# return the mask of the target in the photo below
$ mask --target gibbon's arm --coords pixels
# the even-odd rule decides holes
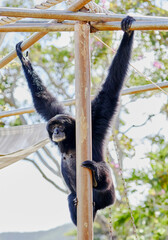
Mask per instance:
[[[52,95],[43,84],[40,78],[34,70],[30,61],[28,58],[23,56],[21,48],[21,43],[23,42],[19,42],[16,46],[16,51],[19,58],[22,64],[22,67],[24,71],[25,76],[27,80],[28,85],[32,95],[34,105],[37,112],[47,121],[56,115],[59,114],[65,113],[63,106],[60,104],[56,98],[52,96]]]
[[[106,80],[102,86],[102,88],[98,94],[92,102],[92,116],[93,140],[99,149],[101,146],[103,141],[113,115],[114,115],[117,105],[120,93],[127,71],[131,54],[132,47],[133,43],[133,38],[134,32],[129,30],[131,23],[135,20],[129,16],[122,20],[121,26],[124,33],[121,43],[109,69],[109,72],[107,76]]]

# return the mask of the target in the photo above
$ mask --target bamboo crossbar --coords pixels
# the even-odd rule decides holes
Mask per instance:
[[[58,23],[20,23],[10,24],[2,26],[0,26],[0,32],[45,32],[66,31],[74,31],[74,22],[70,21],[72,22],[64,21],[66,22]],[[156,22],[150,22],[142,21],[140,22],[134,22],[131,27],[130,29],[133,30],[168,30],[168,21]],[[100,31],[104,31],[121,30],[121,24],[120,22],[116,22],[98,23],[92,22],[90,23],[91,27],[91,32]]]
[[[151,21],[147,21],[133,22],[130,28],[130,30],[163,30],[168,30],[168,21],[166,20],[164,21],[156,21],[158,22]],[[107,22],[105,23],[98,23],[92,24],[91,22],[91,26],[94,27],[95,31],[108,31],[121,30],[121,23],[119,22]]]
[[[75,12],[77,13],[71,12],[73,10],[67,9],[70,11],[60,10],[45,10],[31,9],[17,8],[1,7],[0,10],[0,16],[16,17],[29,18],[39,18],[46,19],[67,20],[84,21],[91,22],[89,21],[103,22],[107,22],[120,21],[128,15],[122,14],[111,14],[93,13]],[[137,21],[147,21],[145,22],[151,21],[158,22],[162,23],[162,21],[168,21],[168,17],[163,17],[143,16],[133,16],[136,20]]]
[[[159,90],[156,86],[152,84],[148,84],[148,85],[141,86],[129,88],[123,89],[122,94],[123,95],[127,95],[140,93],[148,91],[157,90]],[[18,109],[9,111],[5,111],[0,113],[0,118],[8,117],[10,116],[21,115],[27,113],[31,113],[35,112],[35,109],[32,107],[28,107],[26,108]],[[62,101],[62,105],[63,104],[66,106],[70,106],[75,104],[75,99],[72,99],[68,100]],[[163,89],[166,88],[168,88],[168,82],[164,82],[162,83],[157,83],[158,86]],[[92,100],[94,97],[95,96],[92,96]]]
[[[40,33],[35,33],[33,34],[27,39],[23,42],[21,46],[23,51],[24,51],[30,47],[36,42],[45,36],[48,32],[38,32]],[[92,0],[77,0],[76,2],[71,4],[66,10],[67,11],[77,11],[82,8],[85,4],[89,3]],[[12,51],[2,59],[0,61],[0,69],[10,62],[15,58],[17,57],[16,51],[14,50]],[[55,22],[54,19],[53,22]]]
[[[6,32],[5,27],[7,26],[8,30],[8,32],[13,31],[21,31],[25,32],[30,31],[34,31],[38,32],[30,36],[27,40],[22,43],[22,47],[23,51],[24,51],[31,46],[36,42],[46,35],[49,31],[73,31],[72,27],[68,26],[56,25],[59,27],[49,25],[41,26],[34,26],[26,29],[26,25],[25,27],[21,26],[16,27],[12,24],[9,24],[12,26],[10,26],[4,25],[6,26],[0,28],[0,32]],[[145,27],[145,23],[141,22],[137,22],[133,24],[135,30],[147,30],[151,30],[149,29],[156,30],[167,30],[167,18],[157,17],[148,17],[150,16],[143,17],[139,17],[135,16],[136,20],[141,21],[145,19],[148,20],[155,21],[155,23],[153,22],[149,22]],[[107,23],[101,24],[103,23],[95,24],[97,23],[92,23],[92,31],[117,30],[121,29],[120,28],[119,23]],[[65,12],[72,11],[76,11],[78,10],[90,1],[91,0],[78,0],[69,7]],[[0,68],[4,67],[7,64],[11,61],[17,56],[15,49],[6,56],[0,60]],[[120,15],[121,16],[117,15],[112,15],[118,17],[121,21],[122,18],[126,16],[127,15]],[[50,24],[55,23],[53,19]],[[105,14],[98,14],[102,16]],[[4,11],[6,10],[3,7]],[[111,18],[113,16],[111,15],[110,15]],[[38,10],[36,11],[40,11],[42,10]],[[99,19],[100,21],[100,16]]]
[[[59,32],[66,31],[74,31],[74,23],[70,22],[65,22],[63,23],[25,23],[21,23],[9,24],[4,26],[0,26],[0,32],[46,32],[52,32],[61,31]]]

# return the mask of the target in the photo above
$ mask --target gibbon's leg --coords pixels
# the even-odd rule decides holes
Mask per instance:
[[[77,202],[76,193],[75,192],[71,193],[68,197],[68,202],[69,206],[70,214],[72,221],[76,226],[77,224]]]
[[[110,170],[107,164],[103,161],[99,162],[91,161],[87,160],[82,163],[82,167],[84,167],[90,169],[92,171],[93,181],[93,187],[97,190],[101,190],[103,191],[109,189],[113,183],[112,181],[111,174]]]

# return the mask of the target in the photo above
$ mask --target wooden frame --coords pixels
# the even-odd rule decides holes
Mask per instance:
[[[71,9],[73,8],[68,8],[68,11],[62,10],[44,10],[32,9],[18,8],[0,7],[0,16],[14,17],[31,18],[53,19],[58,20],[66,20],[81,21],[94,22],[92,21],[99,22],[107,22],[120,21],[128,15],[122,14],[112,14],[92,13],[78,12],[74,13],[70,11],[72,11]],[[164,23],[166,20],[168,23],[168,17],[159,17],[139,16],[134,16],[135,20],[138,21],[146,21],[146,25],[149,21],[153,21],[156,25],[156,21],[160,22],[160,24]]]
[[[36,33],[32,35],[26,40],[22,43],[22,47],[23,51],[24,51],[34,44],[36,42],[45,36],[48,32],[47,31],[40,33]],[[67,9],[67,11],[77,11],[82,8],[85,4],[89,3],[92,0],[77,0],[76,2],[70,5]],[[2,59],[0,61],[0,68],[4,67],[4,66],[10,62],[15,58],[17,57],[16,52],[14,49],[12,52],[11,52],[6,56]]]
[[[22,23],[8,24],[4,26],[0,26],[0,32],[46,32],[67,31],[74,31],[74,29],[75,23],[71,21],[65,21],[61,23],[25,23],[27,24]],[[167,21],[156,22],[156,23],[153,21],[149,22],[143,21],[138,22],[134,22],[131,27],[131,30],[168,30],[168,21],[166,20]],[[100,23],[90,22],[91,27],[90,32],[103,31],[108,31],[121,30],[120,22],[116,21],[112,22]]]
[[[93,239],[93,229],[92,225],[93,221],[93,214],[92,205],[93,201],[92,190],[92,175],[91,170],[86,169],[81,167],[82,162],[88,160],[92,160],[92,139],[91,116],[91,97],[90,95],[91,91],[90,68],[90,42],[89,44],[90,36],[90,25],[85,22],[79,22],[75,24],[75,77],[76,113],[76,157],[77,161],[76,162],[77,173],[76,177],[77,181],[77,194],[78,198],[77,215],[77,222],[78,232],[77,234],[78,238],[83,240],[88,239]]]
[[[76,137],[79,144],[77,147],[77,176],[78,220],[78,240],[93,240],[92,213],[92,180],[91,171],[81,168],[81,163],[85,160],[92,159],[91,134],[91,111],[90,88],[90,68],[89,45],[89,38],[90,32],[112,30],[120,30],[120,21],[127,15],[115,14],[108,14],[82,13],[84,12],[72,13],[75,11],[79,10],[86,4],[90,2],[90,0],[79,0],[74,3],[65,11],[28,9],[8,8],[0,8],[0,16],[19,17],[23,18],[28,17],[32,18],[55,19],[47,23],[29,24],[20,23],[11,24],[7,24],[4,26],[0,26],[0,32],[15,32],[19,31],[28,32],[40,32],[34,34],[21,44],[24,51],[44,36],[50,31],[75,31],[75,44],[76,66],[75,74],[76,78],[76,130],[77,134]],[[168,18],[160,17],[139,17],[135,16],[136,22],[133,23],[131,29],[134,30],[168,30]],[[15,49],[0,61],[0,68],[2,68],[16,57]],[[141,87],[141,89],[132,89],[132,93],[136,93],[156,89],[156,87],[151,85],[146,87]],[[12,115],[35,111],[31,108],[20,112],[16,111]],[[5,115],[0,114],[0,117],[11,116],[11,112]],[[163,84],[161,87],[168,87],[167,83]],[[129,95],[129,90],[125,90]],[[100,24],[100,20],[104,22]],[[86,23],[90,21],[90,25]],[[59,19],[59,22],[54,21]],[[63,21],[61,24],[60,20]]]

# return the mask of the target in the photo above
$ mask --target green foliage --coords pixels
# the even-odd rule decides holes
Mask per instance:
[[[0,120],[0,127],[4,127],[5,125],[5,123],[4,122]]]
[[[162,113],[165,114],[168,119],[168,104],[164,104],[161,110]]]
[[[21,0],[9,1],[11,0],[2,0],[2,6],[9,7],[22,7],[20,6],[25,7],[29,7],[33,6],[33,2],[35,1],[29,0],[30,1],[25,1],[25,2]]]
[[[135,169],[130,173],[128,178],[126,179],[128,191],[128,195],[130,200],[135,193],[140,202],[133,205],[132,210],[138,235],[140,239],[144,239],[151,240],[155,239],[158,240],[166,240],[168,236],[167,228],[168,222],[168,156],[168,145],[161,136],[154,136],[150,140],[157,150],[149,152],[145,157],[150,160],[150,165],[148,169],[137,170]],[[130,212],[128,206],[127,206],[125,197],[122,197],[122,201],[120,201],[113,206],[112,215],[113,227],[117,236],[117,239],[131,239],[130,236],[133,236],[133,231]],[[122,192],[121,188],[119,192]],[[108,212],[106,212],[106,213],[108,217]]]
[[[128,158],[128,156],[130,157],[134,155],[134,151],[135,151],[133,144],[133,139],[124,134],[123,134],[119,136],[121,137],[119,139],[120,143],[120,146],[124,153]]]
[[[22,124],[21,120],[19,116],[17,116],[14,121],[12,121],[10,122],[10,126],[17,126],[22,125]]]

